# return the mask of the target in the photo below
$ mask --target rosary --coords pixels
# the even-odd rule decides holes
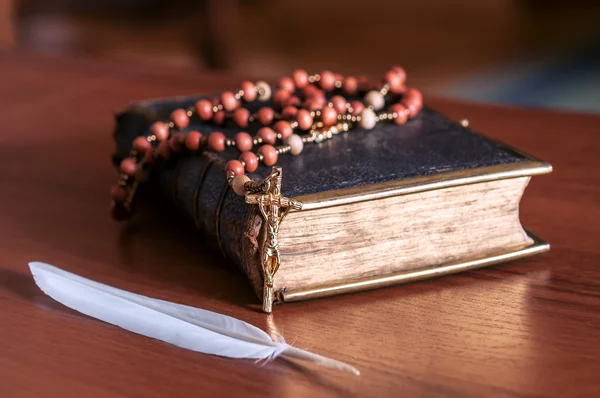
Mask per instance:
[[[181,153],[223,152],[228,148],[234,148],[241,153],[238,160],[231,160],[225,164],[225,174],[228,183],[236,194],[244,197],[247,204],[257,205],[264,219],[266,230],[261,256],[264,278],[263,311],[271,312],[273,298],[273,278],[280,264],[277,235],[280,223],[291,209],[300,210],[303,204],[281,195],[282,169],[276,165],[279,156],[288,153],[294,156],[300,155],[306,144],[319,143],[356,127],[371,131],[379,122],[391,122],[400,125],[415,117],[422,108],[423,100],[419,90],[405,87],[406,74],[403,68],[395,66],[387,72],[382,82],[371,82],[363,77],[347,77],[327,71],[311,75],[303,70],[296,70],[291,77],[282,77],[274,93],[269,85],[262,81],[254,83],[248,81],[242,82],[240,90],[223,92],[219,98],[201,99],[187,109],[175,109],[170,115],[170,121],[154,121],[146,135],[135,138],[130,153],[120,164],[119,182],[111,190],[112,203],[111,214],[115,220],[125,220],[132,215],[134,197],[138,184],[146,179],[150,167],[160,161]],[[241,130],[231,139],[220,132],[212,132],[206,136],[198,131],[184,132],[193,116],[206,123],[221,125],[231,120],[239,129],[247,129],[251,124],[262,126],[254,136]],[[244,174],[254,172],[260,163],[273,168],[270,175],[264,181],[254,181]],[[263,107],[253,114],[241,104],[271,101],[273,107]],[[363,97],[363,101],[348,100],[341,94],[351,97]]]

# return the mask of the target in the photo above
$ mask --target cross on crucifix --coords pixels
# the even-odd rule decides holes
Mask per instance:
[[[278,242],[278,234],[279,226],[291,209],[300,210],[303,203],[281,196],[282,174],[282,169],[278,166],[274,166],[270,175],[259,185],[263,187],[259,192],[246,194],[245,202],[248,204],[257,204],[263,217],[266,232],[265,239],[261,249],[261,262],[264,278],[263,301],[263,311],[269,313],[272,311],[272,306],[274,299],[274,292],[273,288],[274,276],[280,265],[280,258]]]

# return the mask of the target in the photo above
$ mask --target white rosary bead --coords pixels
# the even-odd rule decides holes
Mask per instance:
[[[369,130],[375,127],[376,123],[377,123],[376,116],[373,110],[367,108],[362,111],[360,115],[361,119],[359,123],[359,125],[361,128]]]
[[[372,90],[374,91],[370,91],[365,95],[364,100],[364,102],[367,107],[370,106],[376,111],[381,110],[385,105],[385,101],[384,96],[378,91],[376,91]]]
[[[234,178],[231,185],[235,193],[240,196],[245,196],[246,192],[244,185],[247,181],[251,181],[249,177],[245,175],[239,175],[235,177]]]
[[[294,155],[298,155],[303,151],[303,147],[304,145],[300,136],[296,134],[292,134],[285,140],[285,144],[290,145],[291,149],[290,150],[290,154]]]
[[[271,97],[272,90],[269,84],[263,81],[258,81],[256,84],[259,90],[258,91],[257,99],[262,102],[268,101]]]

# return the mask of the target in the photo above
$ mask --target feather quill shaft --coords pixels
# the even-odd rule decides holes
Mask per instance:
[[[30,262],[29,266],[36,283],[44,293],[66,306],[82,313],[139,334],[158,339],[188,349],[209,354],[235,358],[250,358],[260,360],[271,360],[279,356],[301,360],[359,375],[359,371],[348,364],[294,347],[282,340],[274,341],[263,330],[235,318],[205,310],[139,295],[90,280],[42,262]]]

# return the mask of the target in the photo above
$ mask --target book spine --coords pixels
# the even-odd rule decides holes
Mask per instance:
[[[258,295],[262,294],[262,277],[257,270],[247,269],[247,257],[257,253],[260,225],[247,226],[248,212],[254,210],[245,204],[244,197],[236,195],[227,182],[224,169],[225,161],[222,157],[211,153],[202,154],[186,154],[168,159],[160,163],[152,173],[150,181],[152,188],[173,205],[175,211],[202,232],[203,238],[198,250],[208,247],[223,254],[227,262],[234,266],[249,278]],[[117,149],[113,159],[116,167],[129,152],[134,138],[147,132],[154,116],[149,110],[137,107],[117,115],[114,137]]]

